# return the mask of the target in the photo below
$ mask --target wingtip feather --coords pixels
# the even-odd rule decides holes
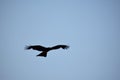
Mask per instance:
[[[25,46],[26,51],[27,49],[31,49],[31,46]]]

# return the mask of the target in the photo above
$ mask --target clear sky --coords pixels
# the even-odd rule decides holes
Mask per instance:
[[[120,80],[120,0],[32,0],[0,0],[0,58],[0,80]],[[67,50],[63,50],[61,49],[49,52],[47,58],[39,57],[35,57],[40,52],[31,50],[24,50],[25,45],[37,45],[35,44],[42,45],[47,47],[52,46],[59,44],[66,44],[71,47]]]

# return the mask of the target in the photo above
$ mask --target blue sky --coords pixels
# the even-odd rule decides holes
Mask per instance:
[[[120,0],[32,0],[10,0],[12,1],[6,0],[0,0],[0,39],[1,37],[0,44],[1,44],[0,49],[0,79],[3,80],[120,80]],[[39,57],[35,57],[40,52],[31,50],[24,50],[25,45],[34,45],[38,44],[45,46],[53,46],[59,44],[66,44],[71,47],[67,50],[63,50],[61,49],[49,52],[47,58]]]

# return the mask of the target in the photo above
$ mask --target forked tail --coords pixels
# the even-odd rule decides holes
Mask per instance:
[[[37,55],[37,56],[46,57],[47,57],[47,53],[48,52],[44,51],[43,52]]]

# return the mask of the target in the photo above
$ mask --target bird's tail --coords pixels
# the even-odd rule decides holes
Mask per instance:
[[[46,57],[47,57],[47,51],[43,51],[43,52],[37,55],[37,56]]]

